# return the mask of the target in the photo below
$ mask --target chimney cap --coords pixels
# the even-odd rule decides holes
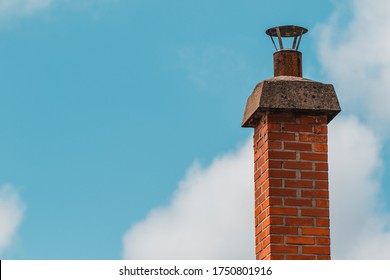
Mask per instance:
[[[277,29],[279,29],[280,35],[282,37],[294,37],[302,35],[308,32],[308,29],[307,29],[303,27],[291,25],[286,25],[284,26],[279,26],[270,28],[266,30],[266,34],[273,37],[278,37],[278,33]]]
[[[276,51],[283,50],[285,49],[283,45],[282,37],[283,38],[289,38],[294,37],[292,48],[288,50],[293,50],[297,51],[299,47],[302,36],[304,34],[308,32],[308,29],[307,29],[303,27],[291,25],[285,25],[283,26],[278,26],[267,29],[265,33],[270,36],[271,39],[275,47]],[[277,37],[279,42],[280,48],[277,47],[273,38],[273,37]]]

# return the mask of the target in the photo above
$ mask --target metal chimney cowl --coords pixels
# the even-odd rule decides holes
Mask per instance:
[[[265,33],[270,36],[271,39],[276,50],[274,54],[274,76],[291,76],[302,77],[302,53],[298,51],[302,36],[309,31],[305,28],[296,26],[289,25],[291,26],[281,26],[270,28]],[[292,44],[292,48],[285,48],[286,43],[283,43],[283,38],[294,38]],[[279,48],[277,46],[274,40],[274,36],[278,38]]]
[[[328,124],[341,110],[335,90],[332,84],[325,84],[307,79],[302,77],[302,53],[298,51],[301,40],[303,34],[307,33],[308,29],[298,26],[289,25],[270,28],[265,33],[270,36],[276,50],[274,54],[274,77],[263,81],[256,85],[255,89],[249,97],[246,106],[242,123],[242,127],[254,127],[264,112],[274,111],[283,112],[304,112],[316,115],[327,114]],[[283,43],[283,38],[293,38],[292,48],[285,48],[286,43]],[[278,38],[279,49],[275,42],[274,37]]]

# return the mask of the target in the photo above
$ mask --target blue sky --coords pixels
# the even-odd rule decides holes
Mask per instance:
[[[72,0],[0,0],[0,223],[0,257],[16,259],[117,259],[124,258],[251,258],[251,229],[243,230],[247,225],[252,226],[250,140],[253,130],[240,127],[246,100],[257,83],[273,75],[272,61],[273,45],[264,33],[267,28],[287,24],[302,25],[310,30],[301,43],[304,60],[304,77],[334,84],[344,111],[330,127],[331,179],[334,183],[333,192],[332,249],[337,258],[390,258],[380,245],[389,240],[390,178],[388,174],[390,150],[387,123],[390,119],[386,90],[390,88],[385,75],[390,73],[390,43],[375,26],[390,27],[386,14],[390,7],[385,1],[352,0],[348,1],[230,1]],[[375,250],[364,245],[369,238],[379,240]],[[360,226],[367,229],[356,235],[353,230]],[[343,242],[350,237],[355,243]],[[236,185],[244,185],[241,192]]]

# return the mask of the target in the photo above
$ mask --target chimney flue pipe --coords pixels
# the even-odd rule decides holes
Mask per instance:
[[[274,76],[291,76],[302,77],[302,53],[298,51],[299,46],[301,41],[302,35],[309,31],[305,28],[297,26],[287,25],[289,26],[279,26],[271,28],[265,31],[267,35],[269,35],[275,47],[276,51],[274,54]],[[285,48],[286,42],[284,44],[282,38],[293,38],[292,47],[290,48]],[[275,42],[274,37],[278,38],[279,48],[277,46]]]

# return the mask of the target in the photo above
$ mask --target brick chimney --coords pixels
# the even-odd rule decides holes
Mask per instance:
[[[274,77],[260,82],[247,100],[242,127],[254,127],[254,159],[256,259],[268,260],[281,259],[330,259],[329,199],[328,184],[328,149],[327,140],[328,124],[341,110],[333,86],[302,78],[302,54],[298,50],[302,35],[309,30],[296,26],[279,26],[267,30],[266,34],[270,36],[276,49],[274,56]],[[282,40],[287,37],[293,39],[291,50],[284,48]],[[278,39],[280,48],[276,47],[274,37]]]

